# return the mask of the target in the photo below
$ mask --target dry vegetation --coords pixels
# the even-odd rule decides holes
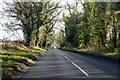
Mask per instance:
[[[13,79],[14,75],[14,74],[18,73],[18,72],[27,70],[29,65],[34,64],[36,59],[38,59],[40,55],[43,55],[44,53],[44,49],[36,48],[32,48],[26,47],[23,43],[19,42],[5,42],[7,43],[3,43],[2,46],[2,50],[0,52],[3,54],[1,55],[0,56],[1,58],[2,56],[2,77],[5,78],[10,78],[12,77]]]

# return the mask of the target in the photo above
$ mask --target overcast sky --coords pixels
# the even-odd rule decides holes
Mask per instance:
[[[15,35],[13,36],[10,35],[14,34],[12,33],[8,33],[4,31],[3,30],[2,25],[0,24],[0,39],[2,39],[6,37],[9,37],[10,36],[12,37],[8,38],[11,40],[15,40],[19,39],[23,40],[24,39],[23,36],[22,30],[20,30],[16,32],[15,31]],[[74,1],[75,0],[61,0],[60,5],[64,6],[68,3],[67,2],[72,5],[73,5]],[[6,6],[4,4],[3,6],[3,1],[10,2],[13,0],[0,0],[0,10],[2,13],[3,9],[2,8]],[[60,28],[57,26],[64,27],[64,22],[57,22],[55,26],[55,28]],[[65,9],[58,17],[58,18],[62,18],[62,16],[63,12],[67,15],[69,15],[69,12],[66,10]],[[5,18],[4,20],[3,18],[1,19],[0,20],[0,23],[6,23],[5,22],[9,20]],[[82,9],[81,5],[79,5],[79,11],[83,10]],[[57,32],[59,32],[59,30],[55,29],[53,29]],[[52,0],[52,1],[56,2],[54,1],[60,1],[58,0]],[[0,18],[2,17],[1,13],[0,15]],[[34,1],[35,1],[36,0],[34,0]],[[47,1],[48,1],[49,0],[47,0]]]

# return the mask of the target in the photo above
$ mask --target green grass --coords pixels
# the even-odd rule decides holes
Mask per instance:
[[[102,51],[97,51],[85,50],[78,50],[76,51],[80,51],[84,53],[92,54],[96,56],[102,56],[109,57],[114,59],[118,59],[116,60],[120,59],[120,53],[114,53]]]
[[[3,47],[2,51],[0,51],[2,54],[3,55],[0,55],[1,58],[2,56],[2,60],[0,60],[2,63],[2,75],[3,77],[7,77],[8,75],[12,74],[13,71],[16,71],[15,67],[16,68],[18,69],[19,67],[19,65],[23,65],[27,66],[29,65],[25,65],[29,63],[32,64],[36,58],[37,59],[40,55],[43,55],[44,49],[38,48],[28,48],[25,46],[21,44],[22,46],[22,47],[17,44],[16,46],[15,44],[10,46],[10,44],[7,45],[5,45],[5,47],[7,46],[7,48],[4,48]],[[16,49],[17,47],[17,51]]]
[[[108,51],[98,50],[95,51],[91,50],[79,49],[75,50],[77,49],[69,49],[69,50],[81,52],[83,54],[90,54],[96,56],[101,56],[106,57],[117,60],[120,59],[120,53],[113,53]],[[65,48],[64,50],[66,50]]]

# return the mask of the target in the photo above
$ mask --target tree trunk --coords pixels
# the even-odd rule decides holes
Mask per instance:
[[[37,29],[36,35],[35,46],[37,46],[39,38],[38,33],[39,35],[39,29]]]
[[[118,47],[116,46],[117,38],[117,34],[115,26],[113,26],[114,28],[114,36],[113,38],[114,48]]]
[[[114,49],[118,46],[116,45],[117,39],[117,33],[115,23],[115,16],[113,16],[113,20],[114,18],[113,22],[113,26],[114,30],[113,29],[114,33],[113,31],[114,35],[113,40],[114,45]]]
[[[26,46],[30,46],[31,38],[30,32],[27,37],[26,44]]]
[[[47,37],[45,35],[44,40],[42,46],[43,47],[47,46],[46,45],[46,39]]]

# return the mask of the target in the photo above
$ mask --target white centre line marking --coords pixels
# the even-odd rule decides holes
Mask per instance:
[[[86,73],[86,72],[73,62],[71,63],[78,68],[80,70],[87,76],[88,76],[90,75]]]
[[[62,52],[61,55],[63,55]]]
[[[68,61],[69,59],[69,58],[65,56],[64,56]]]

